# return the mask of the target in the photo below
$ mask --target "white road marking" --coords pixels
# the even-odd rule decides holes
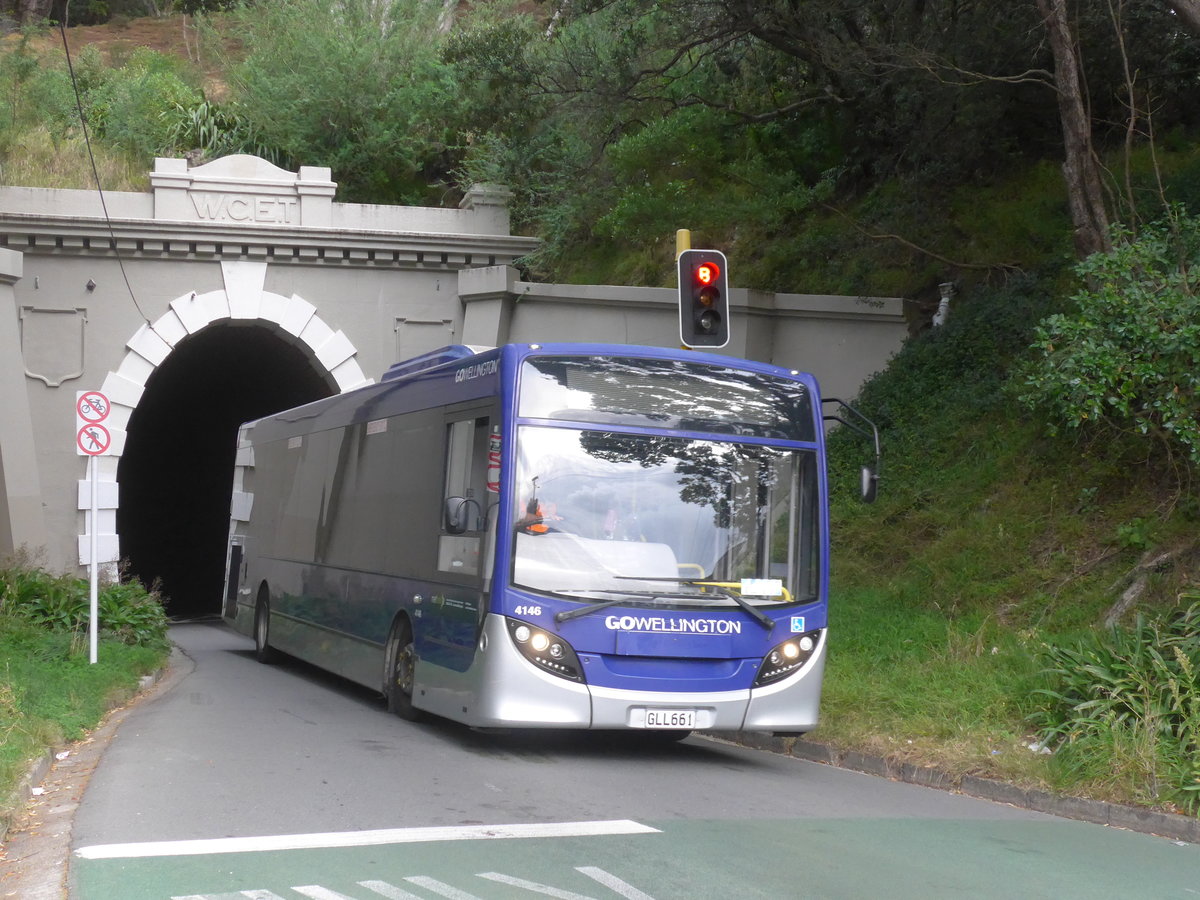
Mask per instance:
[[[487,872],[477,874],[478,877],[524,889],[531,892],[542,894],[564,900],[596,900],[587,896],[518,878],[500,873]]]
[[[286,900],[270,890],[257,889],[255,890],[244,890],[232,893],[180,895],[171,897],[170,900],[235,900],[240,897],[249,900]]]
[[[553,823],[534,823],[486,826],[456,826],[377,830],[373,831],[322,833],[98,845],[76,849],[75,856],[84,859],[117,859],[329,848],[343,848],[405,843],[468,840],[542,838],[659,833],[658,829],[629,820]]]
[[[309,885],[307,886],[293,886],[291,890],[315,900],[354,900],[356,899],[324,887],[317,885]]]
[[[359,885],[390,900],[421,900],[417,896],[406,891],[387,882],[375,880],[358,882]]]
[[[577,871],[607,887],[628,900],[654,900],[650,896],[628,884],[617,877],[597,867],[587,866],[583,867],[576,867]]]
[[[457,889],[435,879],[424,876],[414,876],[403,879],[406,881],[421,886],[432,892],[449,900],[482,900],[476,896]]]
[[[589,896],[496,872],[477,873],[477,877],[523,890],[563,900],[596,900]],[[654,900],[650,896],[630,885],[614,875],[596,867],[575,867],[577,871],[607,887],[628,900]],[[482,900],[478,897],[428,876],[410,876],[403,879],[449,900]],[[389,900],[421,900],[418,896],[385,881],[367,880],[357,884]],[[291,890],[313,900],[354,900],[356,899],[320,885],[293,886]],[[237,895],[251,900],[284,900],[269,890],[244,890]],[[233,894],[215,895],[189,895],[172,897],[171,900],[224,900]]]

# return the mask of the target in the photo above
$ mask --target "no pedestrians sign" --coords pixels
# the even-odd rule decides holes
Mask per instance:
[[[110,406],[108,398],[100,391],[83,391],[77,393],[76,416],[76,455],[100,456],[106,454],[111,445],[111,435],[106,426],[101,423],[108,417]]]

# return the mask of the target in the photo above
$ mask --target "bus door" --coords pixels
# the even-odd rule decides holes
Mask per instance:
[[[498,499],[498,474],[490,463],[498,461],[499,427],[491,406],[454,412],[446,416],[444,453],[445,475],[437,556],[437,584],[423,603],[418,651],[423,659],[454,671],[465,672],[470,666],[487,609],[485,582],[490,580]]]

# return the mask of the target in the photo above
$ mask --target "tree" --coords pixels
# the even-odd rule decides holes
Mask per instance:
[[[1081,258],[1096,252],[1106,252],[1112,249],[1108,234],[1109,224],[1100,177],[1092,142],[1092,122],[1084,107],[1080,68],[1076,54],[1074,37],[1067,17],[1065,0],[1037,0],[1054,58],[1054,78],[1061,120],[1065,158],[1063,169],[1071,215],[1075,231],[1075,246]]]
[[[45,21],[50,18],[55,5],[55,0],[6,0],[0,7],[4,13],[11,15],[21,26],[35,25]]]

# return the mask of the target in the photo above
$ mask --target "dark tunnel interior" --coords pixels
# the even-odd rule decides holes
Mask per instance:
[[[219,323],[181,341],[148,380],[142,398],[131,417],[118,469],[119,497],[117,527],[127,572],[149,586],[159,580],[168,615],[177,620],[217,614],[221,608],[237,428],[243,422],[334,394],[329,378],[319,373],[302,351],[263,326]]]

